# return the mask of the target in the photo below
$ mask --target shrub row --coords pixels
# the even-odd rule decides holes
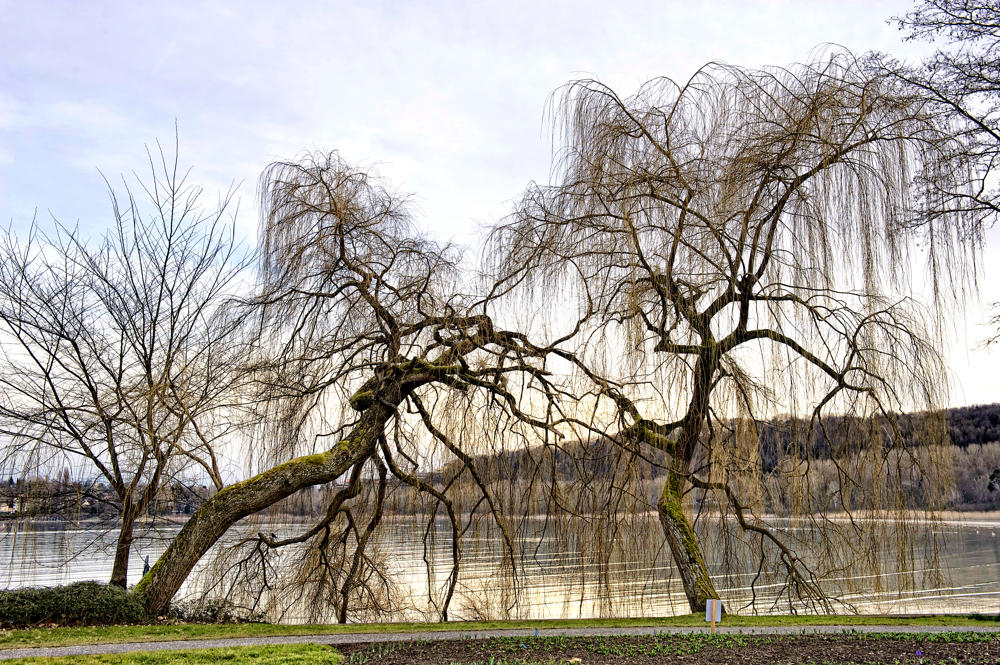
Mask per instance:
[[[85,625],[110,625],[144,623],[145,619],[144,608],[139,600],[119,587],[86,580],[61,587],[29,588],[0,591],[0,627],[11,628],[51,624],[68,626]]]

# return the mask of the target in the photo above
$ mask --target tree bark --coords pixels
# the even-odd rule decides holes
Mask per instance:
[[[149,615],[154,616],[166,606],[201,557],[238,520],[269,506],[301,489],[335,480],[368,455],[376,445],[377,438],[394,412],[394,407],[402,398],[402,392],[396,388],[394,398],[375,400],[364,412],[349,436],[324,453],[296,458],[242,482],[226,487],[210,499],[192,516],[156,563],[137,585],[134,593],[141,597]]]
[[[703,343],[707,347],[695,364],[693,393],[684,422],[682,434],[673,452],[673,459],[657,506],[660,520],[692,612],[697,613],[705,611],[707,598],[720,599],[710,577],[694,531],[683,512],[683,498],[694,452],[709,410],[712,380],[718,366],[719,356],[710,334],[706,328]]]
[[[705,611],[707,598],[720,599],[710,577],[694,531],[683,512],[682,499],[686,479],[671,469],[658,502],[658,511],[661,523],[692,612],[697,613]]]
[[[127,498],[122,511],[122,522],[116,548],[114,563],[110,581],[110,585],[126,588],[129,559],[133,540],[134,526],[136,515],[131,508],[131,500]]]

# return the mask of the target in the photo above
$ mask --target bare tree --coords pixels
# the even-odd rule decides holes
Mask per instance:
[[[881,72],[905,84],[913,93],[921,96],[951,124],[958,139],[958,147],[974,165],[967,182],[935,183],[926,207],[928,223],[956,208],[973,216],[977,224],[969,230],[971,242],[982,242],[981,227],[995,223],[1000,207],[1000,191],[996,190],[997,163],[1000,158],[1000,7],[991,2],[963,0],[925,0],[904,16],[894,18],[900,29],[908,32],[907,40],[930,40],[941,44],[934,55],[918,65],[904,63],[882,53],[872,58]],[[1000,335],[993,335],[985,343],[992,344],[1000,340]],[[1000,314],[991,321],[996,326],[1000,326]],[[994,309],[1000,308],[1000,303],[993,303]]]
[[[980,220],[992,222],[998,210],[998,192],[993,188],[992,177],[1000,147],[1000,64],[1000,8],[988,2],[961,0],[926,0],[905,16],[894,19],[900,29],[908,31],[907,40],[942,40],[944,45],[932,57],[918,65],[908,65],[881,54],[874,59],[885,72],[910,86],[912,94],[919,94],[952,122],[961,146],[976,163],[972,184],[959,182],[961,189],[939,191],[938,206],[929,206],[928,212],[939,213],[941,204],[976,212]]]
[[[261,180],[262,239],[259,292],[248,305],[255,314],[248,338],[258,340],[243,364],[253,375],[258,392],[250,401],[260,406],[260,447],[253,452],[263,468],[255,476],[224,488],[197,511],[135,590],[155,613],[174,595],[195,564],[232,525],[308,487],[339,481],[318,521],[296,534],[280,537],[261,530],[224,555],[222,563],[227,596],[250,594],[252,603],[275,590],[273,553],[285,547],[301,547],[291,592],[320,608],[332,607],[341,622],[352,616],[384,616],[391,589],[370,549],[382,522],[387,494],[406,487],[429,504],[427,530],[433,530],[437,515],[443,515],[451,529],[451,569],[440,592],[429,588],[429,598],[443,621],[454,596],[462,558],[461,536],[474,521],[488,520],[498,531],[508,552],[508,569],[514,565],[514,538],[507,526],[503,494],[486,486],[503,475],[488,466],[520,432],[549,432],[558,422],[559,387],[552,382],[546,363],[551,347],[536,348],[522,334],[496,329],[484,303],[460,296],[460,253],[419,234],[406,196],[394,192],[374,171],[349,164],[336,153],[303,155],[299,160],[272,164]],[[460,487],[473,487],[473,494],[456,495]]]
[[[489,250],[500,281],[493,293],[529,294],[577,331],[562,347],[589,389],[598,432],[602,414],[617,413],[620,444],[648,457],[658,451],[670,459],[655,506],[692,611],[703,611],[706,599],[720,597],[689,512],[694,497],[735,528],[735,537],[723,543],[745,555],[715,558],[743,562],[743,571],[777,583],[789,607],[831,607],[825,578],[881,569],[879,548],[892,542],[899,562],[911,557],[914,544],[905,527],[914,517],[910,482],[926,462],[904,447],[897,414],[937,406],[947,386],[935,336],[950,295],[962,289],[965,230],[975,221],[951,205],[952,224],[929,224],[918,202],[943,190],[964,194],[968,166],[955,156],[955,140],[922,98],[870,72],[849,54],[836,52],[809,65],[758,71],[710,64],[685,83],[656,78],[625,99],[596,80],[573,81],[555,99],[557,130],[562,134],[552,186],[530,186],[514,213],[493,231]],[[780,465],[768,470],[761,466],[760,424],[780,414],[803,415],[807,426],[785,438]],[[830,442],[837,486],[835,502],[820,502],[810,488],[816,434]],[[787,513],[811,527],[799,536],[782,532],[770,520],[769,486],[792,494]],[[924,308],[912,297],[912,271],[925,251],[938,308]],[[948,481],[943,472],[927,488],[924,505],[934,507]],[[575,296],[577,316],[566,315],[567,294]]]
[[[216,448],[231,433],[235,375],[230,371],[240,350],[232,346],[231,326],[218,310],[236,285],[245,262],[227,219],[228,197],[207,212],[200,205],[201,189],[188,184],[176,161],[169,162],[161,151],[138,198],[127,184],[121,196],[112,189],[113,228],[97,243],[90,244],[81,230],[55,223],[49,234],[36,222],[23,242],[8,229],[0,240],[0,320],[2,327],[0,422],[4,465],[23,472],[59,470],[69,463],[81,477],[103,479],[118,498],[118,535],[111,584],[125,586],[136,520],[147,512],[162,487],[181,479],[187,470],[221,488],[224,483]]]

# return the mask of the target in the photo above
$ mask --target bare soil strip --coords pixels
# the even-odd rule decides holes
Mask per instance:
[[[1000,642],[991,634],[963,632],[919,634],[891,633],[804,635],[677,634],[594,636],[494,637],[485,639],[432,640],[338,644],[337,649],[347,656],[343,665],[470,665],[572,664],[613,663],[617,665],[719,665],[725,663],[754,665],[796,663],[821,665],[875,664],[900,665],[1000,665]]]

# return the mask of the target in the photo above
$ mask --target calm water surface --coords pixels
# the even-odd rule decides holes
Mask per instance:
[[[689,612],[681,586],[663,552],[652,565],[620,560],[598,571],[581,564],[580,553],[555,548],[541,541],[521,563],[524,587],[516,613],[523,618],[569,618],[620,615],[670,616]],[[843,598],[864,613],[1000,612],[1000,514],[995,519],[979,518],[945,523],[938,532],[947,542],[941,563],[948,583],[944,586],[901,592],[866,593]],[[9,521],[0,523],[0,587],[45,586],[93,579],[105,581],[111,576],[115,534],[58,523],[25,524]],[[452,614],[460,617],[467,598],[489,611],[490,586],[496,576],[498,543],[471,538],[463,545],[463,571]],[[417,599],[427,597],[428,575],[417,524],[395,528],[380,547],[391,555],[395,580]],[[146,556],[152,564],[181,527],[170,524],[143,532],[132,551],[128,579],[130,585],[140,580]],[[720,590],[730,607],[736,609],[748,602],[750,576],[729,578]],[[447,576],[450,564],[450,542],[442,528],[442,534],[429,554],[439,583]],[[177,596],[191,596],[199,584],[197,572]],[[293,610],[282,616],[287,623],[302,619]],[[768,612],[771,604],[765,601],[757,603],[758,612]],[[653,522],[650,538],[663,538]],[[608,583],[616,602],[608,604]]]

